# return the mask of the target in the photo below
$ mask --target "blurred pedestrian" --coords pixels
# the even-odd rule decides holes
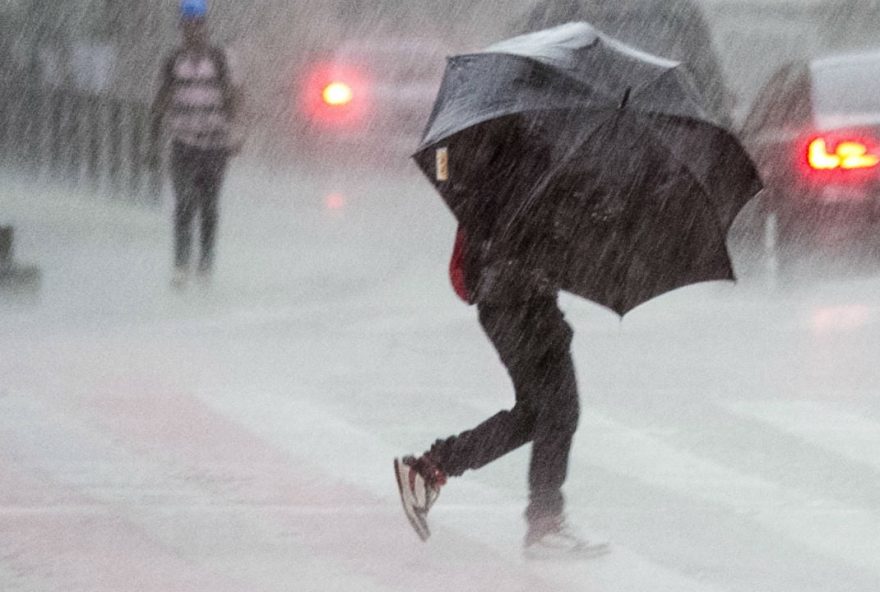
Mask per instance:
[[[467,162],[449,167],[451,171],[469,170],[473,177],[460,183],[465,196],[455,214],[460,224],[450,267],[452,283],[459,297],[477,306],[479,321],[512,379],[516,405],[489,418],[472,429],[435,442],[424,454],[393,461],[403,507],[414,529],[424,541],[430,536],[426,516],[447,479],[486,465],[525,444],[532,443],[529,471],[529,500],[525,515],[528,527],[524,545],[527,558],[594,556],[605,552],[606,546],[591,543],[578,536],[565,520],[562,488],[567,472],[570,451],[580,412],[575,372],[570,349],[573,333],[557,303],[561,279],[541,263],[552,259],[556,251],[564,247],[556,233],[552,213],[524,212],[510,204],[522,204],[513,194],[530,195],[549,166],[546,153],[524,153],[515,147],[527,145],[517,136],[529,132],[508,126],[467,157]]]
[[[213,269],[218,216],[218,200],[229,157],[240,150],[233,140],[232,127],[240,107],[242,92],[228,50],[209,42],[206,0],[182,0],[180,6],[181,43],[164,62],[159,88],[152,107],[154,151],[151,157],[154,166],[158,166],[158,139],[163,122],[167,120],[171,138],[171,172],[175,196],[174,225],[174,269],[172,286],[184,287],[190,274],[192,226],[196,213],[200,218],[200,255],[196,269],[199,279],[209,280]]]

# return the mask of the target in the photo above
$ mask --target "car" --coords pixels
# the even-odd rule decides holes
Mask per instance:
[[[528,10],[511,21],[508,28],[509,34],[521,34],[574,21],[586,21],[604,33],[641,50],[683,63],[704,93],[707,107],[721,124],[729,126],[731,122],[732,96],[726,84],[712,41],[711,31],[701,9],[695,0],[621,0],[614,2],[603,0],[558,0],[554,2],[539,1]]]
[[[296,135],[303,151],[323,159],[329,156],[337,161],[388,162],[405,162],[416,147],[429,117],[443,77],[448,49],[443,43],[424,37],[414,38],[389,36],[382,38],[348,39],[332,49],[314,53],[301,69],[296,79],[294,121]]]
[[[856,53],[793,61],[779,68],[759,92],[740,133],[744,145],[757,165],[766,186],[760,216],[767,251],[783,269],[816,263],[870,262],[877,259],[880,246],[880,49]]]

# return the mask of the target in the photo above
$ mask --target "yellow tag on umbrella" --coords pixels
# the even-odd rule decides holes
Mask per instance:
[[[448,159],[448,148],[446,147],[436,148],[436,180],[441,182],[448,181],[449,176]]]

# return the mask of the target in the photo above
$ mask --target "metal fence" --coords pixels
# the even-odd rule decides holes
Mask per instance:
[[[55,182],[71,188],[103,193],[118,199],[156,204],[160,201],[163,167],[151,167],[148,158],[151,150],[158,150],[159,146],[152,145],[148,105],[128,101],[30,85],[18,87],[7,85],[0,89],[0,165],[8,169],[22,171],[37,179]]]

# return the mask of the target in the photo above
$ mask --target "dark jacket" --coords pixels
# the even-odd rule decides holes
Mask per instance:
[[[559,289],[559,278],[554,277],[554,273],[545,262],[539,260],[539,245],[528,244],[528,248],[533,248],[535,252],[515,254],[491,240],[475,240],[470,238],[467,229],[459,226],[450,263],[450,277],[455,293],[468,304],[485,304],[498,305],[522,303],[535,298],[553,297]]]
[[[502,305],[520,303],[539,297],[554,297],[559,288],[560,278],[553,276],[560,268],[561,246],[555,232],[555,213],[549,206],[553,200],[537,193],[550,165],[541,151],[528,152],[520,146],[530,145],[523,141],[522,131],[512,128],[477,152],[470,161],[470,176],[464,177],[458,189],[461,193],[455,213],[459,226],[450,266],[450,275],[457,294],[470,303]]]

